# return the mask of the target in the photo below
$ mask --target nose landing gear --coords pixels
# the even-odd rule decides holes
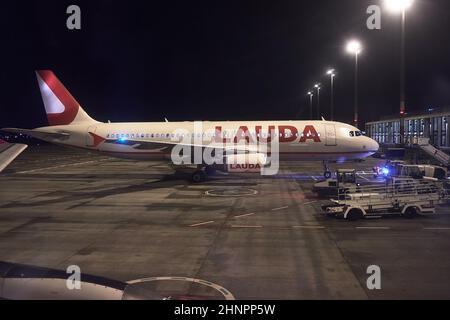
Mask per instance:
[[[327,161],[323,161],[324,171],[324,176],[326,179],[330,179],[332,177],[332,173],[329,168],[328,166],[328,162]]]

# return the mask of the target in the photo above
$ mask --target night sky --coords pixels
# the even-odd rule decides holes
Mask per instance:
[[[330,65],[337,69],[336,87],[336,117],[338,121],[351,122],[353,106],[353,58],[345,52],[345,41],[354,36],[365,44],[360,59],[360,122],[379,119],[381,115],[398,114],[399,98],[400,17],[383,11],[381,30],[369,31],[366,26],[366,9],[371,4],[380,4],[380,0],[248,1],[185,0],[181,1],[22,1],[1,1],[0,8],[1,16],[0,127],[10,126],[27,128],[48,125],[34,74],[34,69],[52,69],[90,115],[100,121],[163,121],[164,116],[171,120],[235,120],[306,119],[309,115],[309,99],[305,93],[319,80],[324,86],[321,97],[321,107],[326,118],[329,113],[329,79],[323,74]],[[407,33],[407,111],[416,111],[450,104],[450,0],[416,0],[413,9],[408,12]],[[80,5],[82,12],[82,31],[71,31],[66,28],[66,7],[71,4]]]

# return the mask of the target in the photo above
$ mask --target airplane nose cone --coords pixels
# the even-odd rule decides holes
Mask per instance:
[[[364,149],[368,152],[372,153],[372,154],[377,152],[379,149],[379,145],[376,141],[371,138],[367,137],[365,137],[363,148]]]
[[[376,152],[379,150],[379,146],[378,142],[374,141],[376,140],[370,139],[371,141],[370,146],[371,144],[371,151]]]

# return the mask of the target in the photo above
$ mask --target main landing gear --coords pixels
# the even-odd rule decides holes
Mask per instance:
[[[330,179],[332,177],[332,173],[329,168],[328,166],[328,162],[327,161],[323,161],[324,171],[324,176],[326,179]]]
[[[205,181],[207,176],[204,170],[197,170],[191,175],[191,179],[193,183],[200,183]]]
[[[215,175],[216,169],[214,166],[198,166],[196,171],[193,172],[191,176],[191,181],[194,183],[199,183],[204,182],[207,178],[209,176]]]

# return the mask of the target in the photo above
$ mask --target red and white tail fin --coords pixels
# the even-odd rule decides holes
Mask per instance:
[[[88,123],[92,123],[96,122],[82,109],[80,105],[59,80],[53,72],[49,70],[38,70],[36,74],[49,123],[51,126]]]

